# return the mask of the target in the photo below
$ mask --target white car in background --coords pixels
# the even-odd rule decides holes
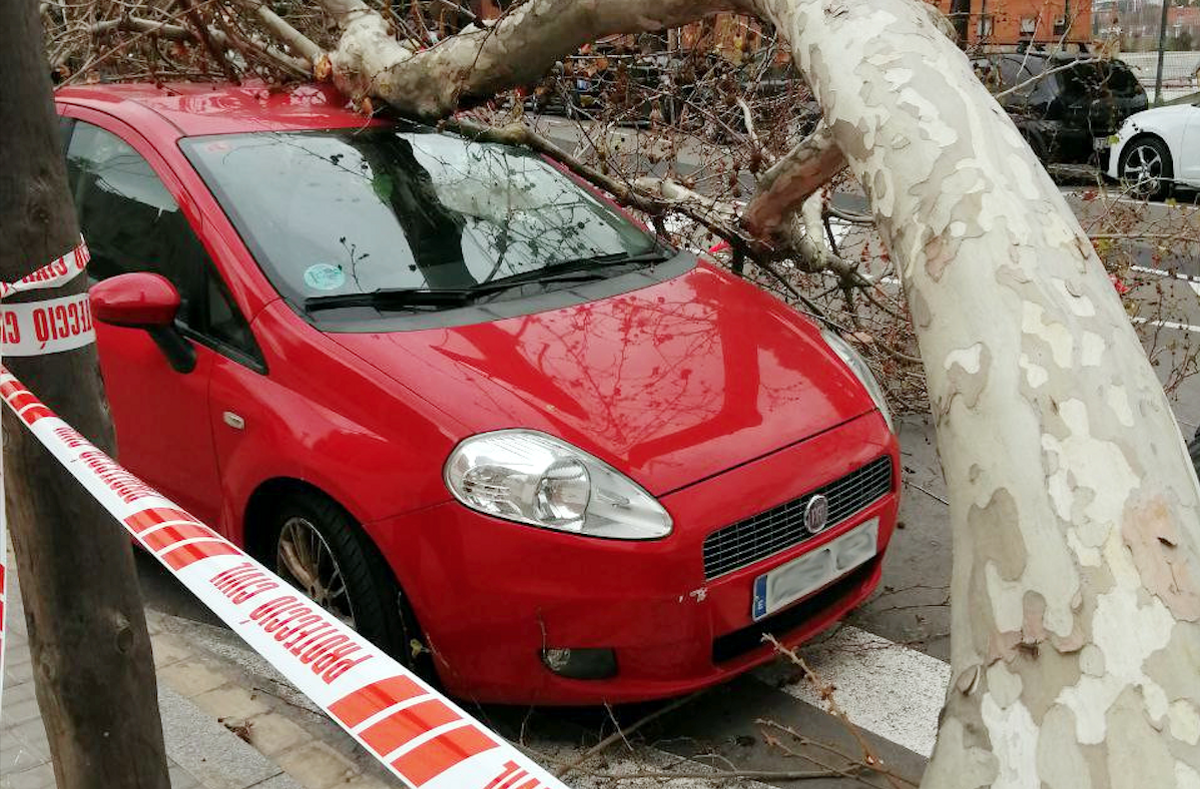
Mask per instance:
[[[1128,117],[1115,135],[1109,137],[1110,147],[1108,175],[1124,184],[1135,196],[1157,200],[1166,197],[1175,185],[1200,189],[1200,102],[1193,104],[1165,106],[1142,111]]]

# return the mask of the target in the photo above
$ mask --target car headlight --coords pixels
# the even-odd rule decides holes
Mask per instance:
[[[869,393],[882,415],[890,432],[895,432],[893,423],[884,393],[863,357],[843,339],[831,331],[822,330],[822,336],[833,351],[841,358],[860,381]]]
[[[634,482],[604,462],[563,441],[537,431],[513,429],[483,434],[463,440],[452,452],[445,465],[444,478],[449,491],[467,507],[492,516],[531,525],[597,537],[632,540],[656,539],[670,534],[673,520],[659,502]]]

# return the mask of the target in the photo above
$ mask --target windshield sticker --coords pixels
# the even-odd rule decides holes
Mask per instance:
[[[340,266],[322,263],[311,266],[305,271],[303,276],[305,284],[315,290],[327,291],[336,290],[345,284],[346,276]]]

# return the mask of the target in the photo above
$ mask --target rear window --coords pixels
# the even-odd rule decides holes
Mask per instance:
[[[1064,93],[1070,96],[1079,96],[1111,94],[1118,96],[1134,96],[1140,92],[1141,88],[1135,76],[1124,64],[1119,63],[1092,61],[1079,63],[1068,69],[1058,72],[1058,77]]]

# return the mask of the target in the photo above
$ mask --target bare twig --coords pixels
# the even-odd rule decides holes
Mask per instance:
[[[700,691],[676,700],[645,716],[627,727],[622,728],[618,727],[616,731],[586,751],[574,760],[556,771],[556,775],[561,778],[581,767],[585,763],[618,741],[627,741],[628,736],[649,723],[682,707],[702,695],[704,691]]]
[[[233,84],[239,84],[237,73],[227,59],[227,41],[218,46],[215,40],[214,31],[211,31],[200,15],[192,0],[176,0],[202,43],[210,55],[219,65],[226,79]]]

